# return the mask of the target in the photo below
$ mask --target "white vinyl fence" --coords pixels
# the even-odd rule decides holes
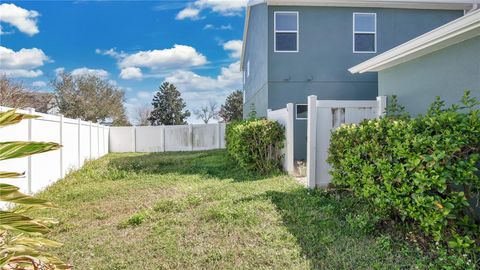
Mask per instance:
[[[108,144],[109,128],[101,125],[74,119],[66,118],[61,115],[54,115],[38,113],[31,109],[29,110],[16,110],[20,113],[26,113],[40,116],[40,118],[34,119],[24,120],[17,124],[5,127],[0,129],[0,141],[32,141],[55,142],[63,145],[62,149],[35,155],[28,157],[0,161],[0,171],[6,171],[25,172],[25,177],[18,179],[0,179],[2,182],[19,186],[22,192],[30,194],[38,192],[64,176],[70,170],[80,168],[87,159],[95,159],[108,153]],[[0,107],[0,111],[5,111],[11,108]]]
[[[225,148],[225,123],[217,123],[215,124],[198,124],[188,125],[166,126],[149,126],[115,127],[110,127],[110,152],[159,152],[182,151],[193,151],[204,150],[221,149]]]
[[[326,161],[328,156],[328,151],[330,140],[331,130],[336,128],[345,123],[358,123],[365,119],[373,119],[383,115],[386,107],[386,96],[377,97],[377,100],[354,101],[346,100],[347,101],[336,100],[317,100],[317,96],[308,96],[308,102],[307,147],[307,181],[310,188],[326,186],[331,182],[331,175],[329,174],[330,166]]]
[[[293,103],[288,103],[286,107],[282,109],[276,110],[268,110],[267,115],[268,120],[274,120],[278,122],[285,127],[285,134],[286,138],[284,146],[282,153],[284,157],[283,162],[283,169],[287,172],[291,174],[294,172],[294,111],[294,107]]]

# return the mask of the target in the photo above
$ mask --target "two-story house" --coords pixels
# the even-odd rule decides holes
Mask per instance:
[[[248,115],[253,105],[259,117],[265,117],[269,108],[274,110],[286,107],[287,103],[295,103],[294,139],[295,143],[295,160],[301,160],[306,158],[307,108],[306,103],[308,95],[316,95],[319,100],[374,100],[378,94],[377,73],[351,74],[348,69],[360,63],[424,33],[463,16],[465,11],[471,9],[472,1],[438,0],[408,1],[390,0],[253,0],[248,3],[245,25],[241,67],[244,77],[244,115]]]

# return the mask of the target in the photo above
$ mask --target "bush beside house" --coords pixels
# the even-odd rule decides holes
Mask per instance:
[[[444,103],[438,99],[431,106],[426,115],[412,119],[398,112],[400,107],[393,104],[393,114],[381,119],[364,121],[357,125],[345,125],[332,132],[328,161],[332,167],[333,184],[350,189],[357,195],[368,199],[378,208],[411,223],[418,224],[424,233],[437,242],[448,243],[448,249],[463,254],[469,254],[474,258],[480,254],[480,222],[478,204],[480,189],[480,182],[478,165],[480,158],[480,116],[479,103],[475,98],[470,98],[467,92],[462,100],[462,104],[443,109]]]
[[[262,173],[268,173],[278,170],[281,166],[282,157],[281,150],[284,146],[285,134],[285,128],[277,122],[265,119],[254,119],[249,120],[233,122],[227,125],[226,132],[226,147],[228,152],[241,166],[250,170],[258,171]]]

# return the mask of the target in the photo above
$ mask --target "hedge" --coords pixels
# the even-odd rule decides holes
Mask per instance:
[[[460,104],[445,109],[444,102],[437,98],[426,114],[411,119],[403,114],[397,114],[399,106],[394,103],[391,111],[396,113],[380,119],[364,121],[357,125],[344,125],[332,132],[328,161],[332,167],[333,184],[350,189],[356,194],[369,200],[377,207],[399,217],[404,221],[409,221],[419,225],[423,232],[437,241],[447,242],[449,248],[464,251],[479,250],[480,223],[478,203],[480,188],[479,166],[480,154],[480,121],[479,102],[466,92]]]
[[[275,121],[263,119],[253,119],[251,120],[239,121],[228,124],[226,130],[226,147],[228,152],[241,166],[250,170],[266,173],[277,171],[281,166],[282,157],[281,150],[284,147],[285,133],[284,127]]]

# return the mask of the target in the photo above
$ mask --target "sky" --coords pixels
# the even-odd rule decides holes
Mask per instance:
[[[70,72],[74,75],[95,74],[115,84],[125,92],[125,105],[129,117],[133,118],[135,108],[150,103],[153,95],[163,81],[168,81],[176,85],[187,105],[187,109],[192,111],[213,100],[219,105],[223,103],[227,95],[242,86],[242,76],[238,66],[241,52],[246,0],[210,0],[126,1],[2,1],[0,5],[0,73],[21,81],[27,86],[36,91],[53,91],[49,83],[61,71]],[[194,115],[187,120],[191,123],[201,123]]]

